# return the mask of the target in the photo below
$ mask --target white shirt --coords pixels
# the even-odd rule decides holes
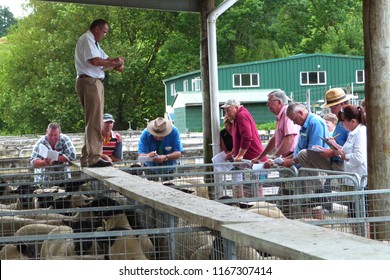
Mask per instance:
[[[367,175],[367,142],[366,125],[359,124],[354,130],[349,133],[347,140],[343,146],[343,150],[346,154],[345,157],[349,160],[344,161],[344,168],[346,172],[351,172],[356,173],[360,175]]]
[[[75,52],[75,64],[77,75],[85,74],[93,78],[97,78],[101,79],[105,77],[105,74],[101,66],[96,66],[92,65],[89,61],[90,59],[98,57],[100,58],[107,59],[108,57],[105,53],[96,42],[94,36],[89,29],[87,32],[80,36],[76,45]]]

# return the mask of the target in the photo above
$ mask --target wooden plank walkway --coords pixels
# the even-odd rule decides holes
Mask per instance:
[[[353,260],[390,260],[390,245],[388,244],[333,230],[307,224],[299,221],[284,219],[273,219],[192,195],[164,186],[160,183],[153,182],[127,173],[111,167],[103,168],[82,168],[83,172],[90,176],[102,181],[106,186],[136,200],[141,203],[195,223],[221,232],[221,236],[244,245],[250,246],[284,259],[300,260],[305,259]]]

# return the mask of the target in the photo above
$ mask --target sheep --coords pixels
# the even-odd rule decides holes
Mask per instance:
[[[73,241],[70,237],[65,239],[52,239],[44,240],[41,247],[40,256],[41,259],[50,259],[54,256],[59,257],[71,256],[76,255],[75,250],[75,246]],[[49,232],[48,236],[58,234],[69,234],[73,233],[72,227],[66,226],[58,226]]]
[[[18,188],[13,191],[14,194],[18,194],[21,196],[18,198],[19,204],[19,208],[17,209],[34,209],[35,205],[33,197],[33,192],[39,187],[36,185],[23,184],[16,187]]]
[[[88,191],[92,190],[89,182],[84,180],[80,181],[77,181],[74,180],[70,181],[66,181],[59,184],[58,187],[65,190],[65,192],[73,192],[84,191]]]
[[[1,216],[0,219],[0,231],[2,232],[2,236],[10,236],[14,235],[17,230],[26,225],[31,224],[41,223],[42,224],[59,225],[63,224],[61,220],[40,220],[25,218],[20,217],[16,216]]]
[[[33,194],[36,195],[35,200],[35,207],[38,208],[46,208],[52,206],[53,206],[53,202],[54,198],[51,194],[56,193],[64,193],[65,191],[64,189],[58,186],[53,186],[49,188],[41,188],[34,190]]]
[[[148,259],[142,249],[140,240],[145,239],[144,236],[142,239],[132,236],[119,236],[113,238],[109,240],[108,255],[109,259],[114,260],[146,260]],[[105,211],[101,211],[98,216],[101,216],[105,218],[104,229],[107,231],[124,230],[132,230],[132,229],[129,223],[128,218],[123,210],[107,210]],[[108,198],[102,198],[98,200],[93,201],[90,205],[91,207],[104,206],[108,207],[111,206],[116,206],[119,204],[114,199],[106,197]]]
[[[208,243],[204,245],[199,248],[191,255],[189,259],[192,260],[202,260],[217,259],[222,260],[220,259],[225,259],[224,255],[220,247],[221,251],[217,251],[213,250],[213,247],[215,247],[215,240],[214,242]],[[261,254],[256,250],[253,248],[245,246],[239,245],[237,246],[236,255],[238,260],[258,260],[263,258]]]
[[[257,201],[253,203],[241,203],[237,202],[225,203],[228,205],[235,207],[240,207],[241,209],[245,209],[250,212],[265,216],[272,218],[286,218],[282,212],[276,205],[277,204],[273,204],[263,201]],[[230,196],[224,196],[219,198],[219,200],[221,200],[234,199]]]
[[[136,163],[132,164],[129,168],[129,169],[122,170],[125,171],[127,173],[132,174],[130,175],[140,176],[140,177],[144,175],[144,170],[140,164],[138,163]]]
[[[8,197],[17,194],[17,188],[11,187],[8,182],[8,181],[4,180],[6,179],[0,178],[0,200],[1,204],[9,205],[10,204],[19,203],[19,201],[17,197],[12,198]]]
[[[37,185],[23,184],[17,187],[5,186],[0,187],[0,195],[5,199],[1,199],[2,204],[15,204],[9,208],[21,210],[32,209],[37,208],[34,201],[33,194],[36,190],[38,188]],[[13,196],[18,195],[20,197],[10,198],[4,198],[11,195]],[[6,182],[5,180],[2,180],[1,183],[2,184]]]
[[[29,224],[22,227],[15,232],[14,236],[20,236],[37,235],[41,235],[48,234],[54,229],[58,227],[59,226],[46,224],[35,223],[33,224]]]
[[[190,259],[191,255],[193,254],[200,248],[206,244],[211,244],[215,238],[207,232],[190,232],[188,233],[179,233],[175,234],[176,259],[181,260],[186,260]]]
[[[262,201],[257,201],[259,202],[256,202],[252,205],[247,205],[249,206],[247,211],[272,218],[286,218],[280,209],[274,204]],[[247,208],[242,205],[244,204],[240,204],[240,208]]]
[[[50,239],[44,240],[41,247],[40,254],[41,259],[66,259],[70,257],[73,258],[79,258],[76,256],[87,255],[96,255],[101,252],[100,246],[93,240],[87,240],[79,239],[68,238],[64,239]],[[94,230],[89,221],[85,225],[85,221],[81,221],[72,223],[74,228],[67,226],[59,226],[50,231],[48,235],[63,234],[71,234],[79,232],[88,231],[88,232]],[[77,227],[78,223],[81,227]]]
[[[9,210],[10,211],[15,210],[19,210],[20,208],[20,202],[18,201],[16,202],[15,202],[8,204],[0,204],[0,211],[5,211]]]
[[[14,236],[19,236],[42,235],[46,235],[50,233],[54,228],[58,227],[55,225],[41,224],[37,223],[35,224],[29,224],[22,227],[18,230],[15,232]],[[30,243],[36,245],[35,251],[39,253],[41,251],[42,243],[43,242],[37,241],[33,243]]]
[[[109,251],[108,253],[111,260],[147,260],[146,256],[142,249],[140,240],[136,237],[132,236],[119,236],[110,241]],[[124,230],[132,230],[124,213],[119,213],[121,214],[116,214],[108,218],[105,225],[105,231]]]
[[[34,246],[29,245],[27,244],[22,243],[18,244],[6,244],[0,251],[0,260],[16,260],[20,259],[23,260],[34,259],[36,258]]]

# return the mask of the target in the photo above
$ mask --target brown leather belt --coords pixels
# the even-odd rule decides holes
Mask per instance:
[[[102,78],[94,78],[85,74],[81,74],[77,77],[80,78],[88,78],[97,79],[101,81],[105,80]]]

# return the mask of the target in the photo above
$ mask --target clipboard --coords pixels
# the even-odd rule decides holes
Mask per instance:
[[[336,146],[332,145],[334,144],[330,142],[328,138],[324,138],[320,136],[320,137],[332,150],[336,151],[338,150]]]

